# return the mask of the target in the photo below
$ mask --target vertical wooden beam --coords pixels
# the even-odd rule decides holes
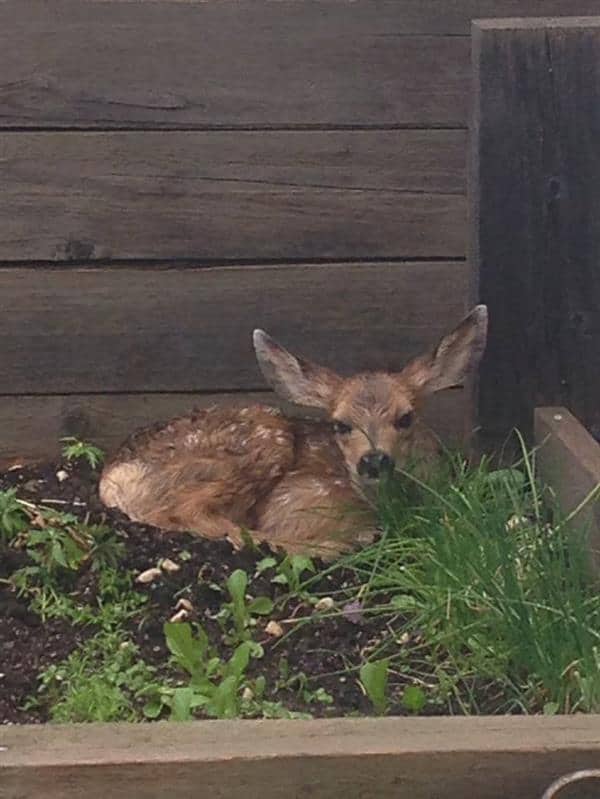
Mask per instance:
[[[490,20],[473,22],[474,98],[470,179],[473,265],[479,272],[479,295],[490,308],[489,345],[480,373],[479,404],[483,437],[498,439],[516,425],[529,435],[536,405],[567,405],[597,437],[600,433],[600,17],[579,18]]]

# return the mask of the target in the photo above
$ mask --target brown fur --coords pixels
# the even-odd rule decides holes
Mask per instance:
[[[429,355],[412,362],[400,374],[366,373],[345,379],[320,366],[295,358],[259,330],[254,334],[258,361],[268,380],[284,399],[323,411],[328,421],[301,421],[287,418],[274,408],[258,405],[244,408],[214,407],[135,433],[106,466],[100,479],[100,497],[107,506],[117,506],[131,518],[166,529],[191,531],[209,537],[227,537],[238,547],[243,542],[242,527],[256,540],[265,540],[288,551],[331,556],[371,539],[375,529],[375,518],[369,502],[370,483],[361,478],[357,467],[363,456],[375,450],[385,453],[401,465],[416,457],[427,463],[439,449],[434,435],[417,418],[424,394],[460,383],[478,362],[484,347],[487,316],[481,305]],[[335,435],[331,422],[337,422],[352,428]],[[411,418],[406,428],[397,424],[402,417]]]

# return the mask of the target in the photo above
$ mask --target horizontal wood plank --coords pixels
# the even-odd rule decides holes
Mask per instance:
[[[365,369],[398,368],[410,357],[429,347],[465,314],[469,271],[466,263],[424,263],[258,266],[176,269],[137,268],[63,269],[14,268],[0,270],[0,304],[2,331],[2,394],[252,390],[264,388],[252,351],[251,332],[261,326],[297,352],[321,360],[344,373]]]
[[[276,132],[149,132],[0,134],[0,261],[150,258],[243,259],[421,257],[464,257],[466,248],[465,133],[460,131],[284,131]]]
[[[320,125],[385,125],[466,126],[469,79],[469,25],[472,18],[598,13],[597,0],[312,0],[243,0],[239,2],[195,2],[96,0],[27,0],[4,0],[0,5],[0,126],[63,127],[194,127]]]
[[[576,29],[591,29],[600,27],[600,19],[597,15],[600,7],[596,6],[594,10],[595,16],[564,16],[552,17],[548,16],[508,17],[500,19],[490,19],[476,20],[474,24],[476,29],[483,31],[487,30],[494,31],[527,31],[557,29],[564,31],[572,31]]]
[[[93,127],[98,126],[185,127],[390,124],[433,125],[465,125],[469,51],[468,38],[405,36],[402,3],[390,2],[210,2],[90,2],[79,0],[28,1],[6,0],[0,4],[0,124],[7,126]]]
[[[112,452],[137,428],[189,412],[195,407],[204,407],[219,403],[231,405],[243,405],[254,402],[281,405],[271,392],[192,395],[184,393],[81,395],[50,395],[0,396],[0,468],[16,464],[55,458],[61,453],[61,437],[72,436],[94,443],[106,452]],[[431,399],[424,411],[424,418],[446,444],[467,444],[473,426],[465,396],[458,392],[448,392]],[[294,409],[285,407],[290,414]]]
[[[581,423],[565,407],[544,407],[535,409],[534,420],[535,443],[539,447],[537,461],[540,474],[543,480],[553,488],[564,512],[569,513],[579,507],[600,483],[600,444],[592,437]],[[598,499],[584,507],[578,518],[578,522],[589,531],[589,546],[596,572],[600,573],[600,503]]]
[[[337,0],[262,2],[134,2],[79,0],[30,1],[8,0],[0,4],[0,125],[11,126],[87,127],[92,126],[227,126],[397,124],[422,125],[466,125],[468,101],[469,21],[474,17],[526,15],[588,14],[597,10],[594,0],[529,0],[525,8],[520,0],[397,0],[341,2]]]
[[[197,407],[206,407],[219,403],[242,405],[255,402],[274,404],[271,392],[190,395],[186,393],[107,395],[0,396],[0,468],[58,457],[61,451],[61,437],[72,436],[93,443],[108,453],[113,452],[136,429],[186,413]]]
[[[0,727],[0,781],[3,799],[43,796],[47,799],[105,799],[155,799],[158,785],[173,799],[185,799],[200,792],[224,799],[236,799],[241,794],[269,799],[309,796],[313,799],[398,799],[401,795],[415,799],[462,799],[466,796],[488,799],[539,797],[554,779],[574,770],[597,765],[600,756],[599,717],[578,715],[570,717],[439,718],[290,721],[255,721],[98,725]]]

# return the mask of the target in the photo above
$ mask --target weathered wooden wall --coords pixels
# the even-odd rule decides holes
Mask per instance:
[[[482,427],[492,437],[505,434],[516,424],[525,432],[531,431],[535,405],[565,405],[600,438],[600,17],[585,18],[488,21],[474,26],[474,50],[477,88],[473,136],[473,222],[482,301],[489,304],[491,320],[487,354],[481,369],[480,395]]]
[[[474,283],[467,262],[466,146],[470,93],[470,22],[473,17],[597,13],[600,0],[244,0],[238,2],[157,0],[2,0],[0,14],[0,457],[44,456],[56,450],[59,435],[82,434],[110,447],[132,426],[224,394],[265,391],[249,347],[251,328],[261,324],[294,348],[345,371],[380,366],[396,368],[460,318],[474,298]],[[430,411],[441,433],[462,433],[472,425],[470,397],[451,396]]]

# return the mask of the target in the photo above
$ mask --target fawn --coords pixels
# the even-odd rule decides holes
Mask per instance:
[[[242,546],[245,531],[251,538],[291,552],[331,557],[372,539],[377,525],[371,499],[380,477],[415,458],[426,464],[440,452],[436,436],[419,419],[419,410],[426,395],[461,385],[478,364],[485,348],[487,329],[487,308],[480,304],[428,354],[414,359],[398,373],[372,372],[345,378],[328,369],[292,355],[261,330],[253,331],[254,350],[265,378],[282,400],[320,412],[324,419],[293,419],[266,405],[233,408],[214,406],[135,433],[104,467],[99,488],[103,504],[121,509],[130,519],[166,529],[193,532],[210,538],[227,537],[234,546]]]

